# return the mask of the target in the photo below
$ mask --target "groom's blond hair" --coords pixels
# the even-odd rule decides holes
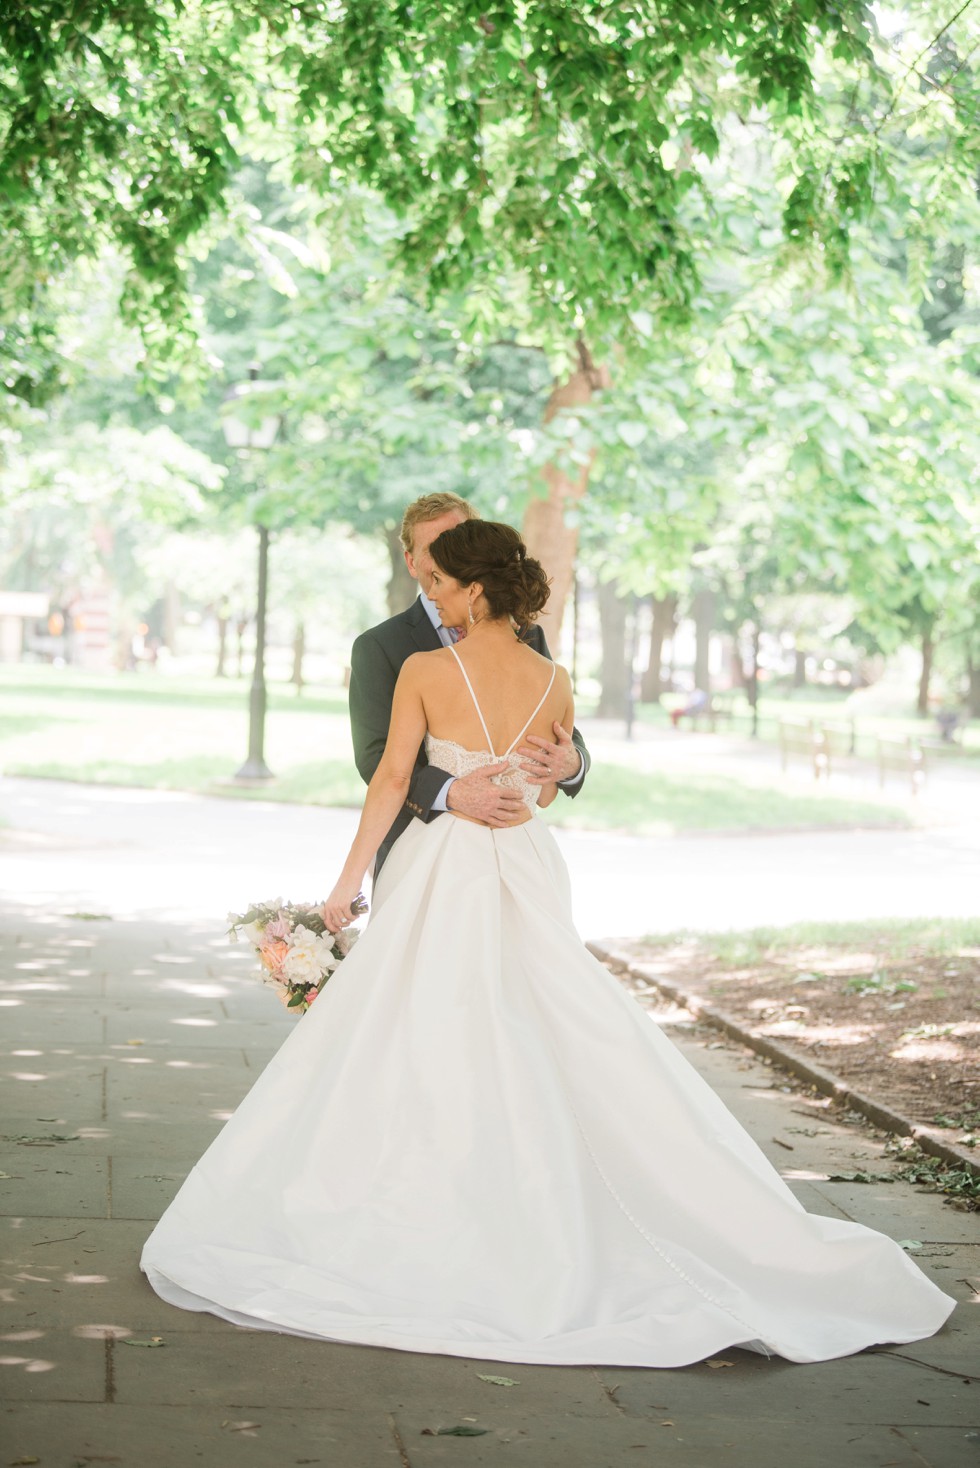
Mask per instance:
[[[454,493],[446,491],[422,496],[407,507],[401,525],[400,537],[403,548],[408,554],[412,554],[414,547],[414,533],[417,526],[439,518],[452,511],[458,511],[465,520],[478,519],[479,512],[466,500]]]

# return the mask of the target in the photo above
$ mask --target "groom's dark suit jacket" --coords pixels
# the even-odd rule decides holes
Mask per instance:
[[[381,759],[388,735],[395,684],[403,663],[416,652],[436,650],[443,645],[419,598],[408,609],[360,635],[352,646],[349,697],[350,715],[356,767],[366,783],[370,781]],[[427,764],[424,747],[419,750],[406,803],[379,850],[375,870],[376,876],[394,842],[415,816],[427,822],[440,813],[431,811],[432,803],[450,775]],[[524,640],[545,657],[551,657],[542,629],[532,625]],[[586,773],[591,762],[581,734],[575,728],[572,739],[582,755]],[[583,781],[563,791],[574,797]]]

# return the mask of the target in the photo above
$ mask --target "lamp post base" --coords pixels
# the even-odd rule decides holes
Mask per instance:
[[[246,762],[234,775],[234,782],[240,784],[265,784],[274,780],[275,776],[262,759],[249,758]]]

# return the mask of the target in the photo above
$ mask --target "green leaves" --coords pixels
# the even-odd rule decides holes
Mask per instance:
[[[18,261],[29,267],[16,293],[23,305],[54,269],[112,243],[132,265],[125,306],[159,354],[161,324],[173,349],[186,353],[194,328],[186,281],[187,248],[225,206],[248,139],[264,126],[297,176],[330,197],[341,177],[366,183],[410,223],[398,246],[402,259],[437,292],[507,275],[521,278],[539,338],[548,346],[587,325],[594,341],[619,334],[624,313],[687,307],[695,287],[695,248],[685,235],[681,206],[693,182],[718,152],[725,117],[759,104],[768,105],[777,128],[813,93],[813,68],[821,33],[848,62],[867,60],[869,15],[862,0],[809,0],[805,24],[797,0],[776,0],[762,10],[737,1],[673,0],[654,15],[638,0],[611,7],[599,0],[584,0],[574,7],[488,7],[480,0],[406,7],[392,3],[283,8],[276,0],[253,0],[245,12],[229,0],[191,0],[173,9],[142,0],[86,6],[57,2],[0,20],[0,63],[9,79],[6,104],[0,102],[0,176],[8,208],[8,251],[0,254],[0,276],[15,280]],[[264,262],[287,293],[289,277],[271,256]],[[683,165],[667,168],[660,153],[675,145]],[[854,197],[862,190],[854,169],[846,181]]]

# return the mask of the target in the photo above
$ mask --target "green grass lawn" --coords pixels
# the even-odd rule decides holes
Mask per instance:
[[[600,830],[620,829],[636,835],[662,836],[694,831],[778,830],[823,827],[839,828],[911,825],[911,820],[902,810],[873,802],[834,797],[823,792],[790,794],[775,788],[752,785],[724,775],[680,773],[670,774],[632,769],[606,762],[594,762],[583,794],[572,801],[560,795],[544,814],[549,823],[569,828]]]
[[[931,958],[956,956],[966,949],[980,951],[980,919],[917,918],[913,919],[882,919],[841,922],[807,922],[718,933],[684,932],[648,935],[642,941],[645,946],[658,949],[672,948],[683,942],[694,944],[707,956],[736,968],[796,953],[800,950],[817,947],[841,949],[856,946],[862,951],[870,949],[882,952],[883,962],[907,959],[912,953]]]
[[[839,689],[808,687],[796,690],[780,687],[770,692],[763,689],[759,704],[758,740],[778,743],[780,720],[826,722],[831,726],[855,724],[855,753],[861,758],[876,759],[878,739],[926,741],[934,757],[960,759],[965,757],[980,760],[980,720],[973,719],[959,732],[955,743],[940,747],[939,731],[934,718],[918,716],[912,711],[902,714],[866,713],[859,705],[856,711],[849,704],[849,694]],[[751,711],[743,692],[721,695],[731,706],[733,717],[730,723],[719,723],[719,731],[747,735],[751,730]],[[643,723],[666,728],[669,724],[668,709],[684,703],[684,696],[665,694],[665,705],[642,705],[637,714]]]
[[[344,691],[313,688],[299,698],[290,686],[270,685],[265,757],[277,780],[263,790],[245,789],[230,783],[246,755],[248,687],[243,680],[198,680],[149,674],[93,675],[62,668],[0,667],[0,765],[7,773],[78,781],[182,790],[233,797],[312,804],[360,806],[365,791],[353,764]],[[838,798],[822,790],[806,793],[777,789],[778,774],[774,765],[772,787],[711,773],[670,772],[637,768],[638,748],[623,742],[609,745],[593,766],[586,791],[573,802],[560,795],[545,817],[559,826],[663,836],[688,831],[910,824],[903,810],[877,802]]]

